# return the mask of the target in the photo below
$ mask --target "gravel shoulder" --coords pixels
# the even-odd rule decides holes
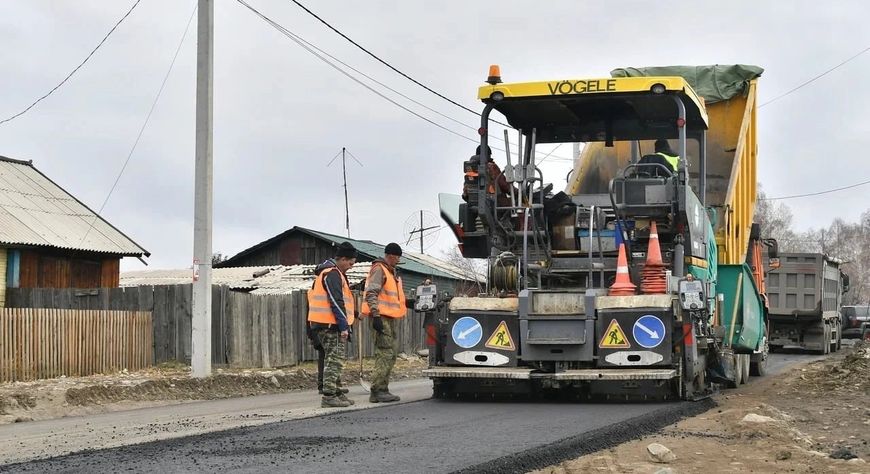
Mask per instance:
[[[537,474],[551,474],[601,472],[640,473],[714,473],[737,472],[774,473],[786,472],[807,473],[870,473],[870,377],[870,344],[858,344],[828,358],[795,367],[780,375],[758,379],[736,390],[729,390],[716,397],[717,407],[669,426],[654,434],[533,472]],[[654,443],[666,447],[663,452]]]
[[[63,377],[55,379],[0,384],[0,425],[75,416],[80,416],[183,403],[192,401],[225,399],[311,390],[316,388],[316,364],[308,362],[297,366],[270,370],[217,369],[212,377],[201,379],[190,378],[190,367],[176,364],[167,364],[141,371],[78,377]],[[392,375],[392,380],[420,379],[427,362],[425,358],[401,354]],[[347,361],[342,382],[347,386],[358,384],[360,377],[358,361]],[[370,380],[373,361],[367,358],[363,368],[363,380]]]

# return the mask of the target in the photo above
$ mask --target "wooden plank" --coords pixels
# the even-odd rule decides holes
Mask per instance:
[[[177,305],[176,309],[180,316],[180,326],[179,337],[181,342],[180,349],[180,357],[185,363],[189,364],[191,359],[192,329],[192,288],[192,284],[188,284],[182,286],[182,298],[175,301]]]

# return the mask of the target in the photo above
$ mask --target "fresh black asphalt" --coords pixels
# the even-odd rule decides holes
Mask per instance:
[[[60,457],[0,467],[0,472],[267,472],[325,473],[351,471],[357,473],[525,472],[607,447],[655,431],[684,417],[702,412],[714,405],[711,401],[693,402],[606,404],[520,402],[469,402],[426,400],[417,402],[329,415],[104,450],[80,452]],[[804,357],[776,355],[772,365],[773,372]]]

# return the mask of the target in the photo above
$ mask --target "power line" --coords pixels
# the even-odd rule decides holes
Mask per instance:
[[[454,105],[463,109],[479,117],[479,112],[473,110],[438,92],[398,69],[359,44],[306,7],[297,0],[290,0],[310,15],[319,21],[331,30],[376,60],[400,75],[404,77],[419,86]],[[489,120],[505,127],[513,128],[506,124],[494,119]]]
[[[325,51],[296,34],[288,31],[288,33],[293,35],[297,39],[316,51],[371,81],[413,103],[427,110],[466,128],[470,129],[476,132],[478,129],[447,115],[416,100],[389,86],[354,67]]]
[[[142,0],[137,0],[130,8],[115,24],[90,53],[86,56],[84,60],[69,73],[64,79],[48,92],[37,99],[23,110],[1,121],[0,122],[0,126],[26,113],[40,102],[48,97],[69,80],[95,53],[106,41],[109,37],[126,18],[127,18],[140,2]]]
[[[427,106],[360,71],[314,45],[264,14],[243,0],[237,1],[293,42],[343,75],[387,101],[407,112],[447,132],[474,143],[479,143],[478,139],[471,138],[444,126],[394,100],[341,68],[338,63],[394,93],[430,111],[472,130],[477,131],[477,129]],[[491,145],[491,148],[501,151],[505,150]],[[491,135],[495,140],[504,141]]]
[[[762,200],[770,201],[777,200],[781,200],[798,198],[822,195],[835,192],[849,189],[870,184],[870,179],[865,181],[847,186],[831,189],[817,192],[786,196],[769,198],[759,199]]]
[[[792,93],[815,81],[855,59],[865,53],[870,51],[870,47],[868,47],[842,62],[818,75],[810,79],[788,91],[760,105],[759,108],[763,107]]]
[[[183,33],[174,54],[168,69],[164,77],[153,102],[121,169],[116,178],[111,188],[98,211],[98,215],[102,213],[107,203],[117,186],[131,159],[155,109],[167,82],[188,32],[191,24],[196,12],[197,7],[195,6],[188,20]],[[95,216],[82,239],[83,243],[96,220],[97,216]]]
[[[443,130],[477,144],[477,140],[450,129],[436,122],[401,104],[365,83],[360,80],[341,68],[301,40],[298,36],[262,13],[243,0],[236,0],[241,4],[247,8],[289,39],[340,73],[377,95],[409,113]]]

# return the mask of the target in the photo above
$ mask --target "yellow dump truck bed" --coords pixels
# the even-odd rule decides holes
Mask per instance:
[[[763,70],[752,66],[709,66],[689,67],[672,67],[637,69],[622,69],[614,71],[614,76],[629,75],[670,76],[682,74],[704,100],[708,119],[707,142],[707,182],[706,205],[717,213],[715,229],[720,264],[742,264],[745,260],[756,200],[757,182],[756,96],[757,78]],[[621,168],[629,164],[631,157],[631,142],[614,142],[614,147],[606,147],[600,142],[588,143],[583,149],[566,190],[568,194],[606,193],[609,182]],[[687,149],[690,182],[697,190],[699,163],[698,142],[688,141]],[[640,141],[640,156],[653,153],[653,141]]]

